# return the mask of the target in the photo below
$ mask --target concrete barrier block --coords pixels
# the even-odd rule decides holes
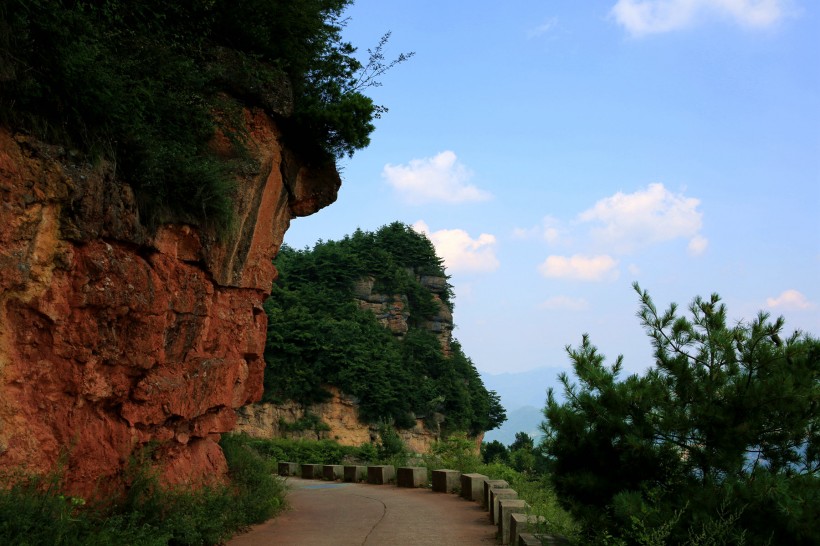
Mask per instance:
[[[517,546],[541,546],[541,542],[539,538],[532,534],[528,533],[522,533],[518,535]]]
[[[529,505],[523,500],[515,498],[500,498],[498,506],[498,521],[499,533],[503,545],[510,545],[511,535],[511,515],[514,513],[520,514],[525,513]]]
[[[509,484],[504,480],[488,480],[490,479],[484,481],[484,493],[482,497],[482,507],[488,511],[489,511],[491,506],[490,502],[490,490],[494,488],[508,488]]]
[[[475,473],[470,473],[461,475],[461,496],[467,500],[480,502],[484,489],[484,481],[488,479],[488,477],[484,475]]]
[[[426,487],[428,482],[427,475],[427,467],[401,467],[397,469],[396,481],[398,487],[406,487],[411,488]]]
[[[368,466],[367,479],[368,483],[380,485],[389,483],[395,481],[395,467],[392,465],[376,465],[374,466]]]
[[[278,474],[281,476],[299,476],[299,466],[297,463],[287,462],[278,462]]]
[[[353,482],[355,483],[365,481],[367,480],[368,473],[367,470],[367,466],[349,465],[344,467],[344,473],[343,477],[345,482]]]
[[[489,516],[494,525],[498,525],[499,519],[499,500],[503,498],[509,498],[513,499],[517,498],[517,491],[508,488],[504,489],[496,488],[490,489],[490,507]]]
[[[434,492],[453,492],[458,490],[460,486],[460,480],[461,472],[456,470],[446,469],[441,469],[432,471],[432,488]]]
[[[343,477],[343,465],[323,465],[322,470],[322,475],[324,480],[332,481],[341,480]]]
[[[515,538],[521,533],[526,533],[531,531],[536,524],[545,522],[545,518],[542,516],[528,515],[520,513],[512,513],[510,519],[510,535],[512,538],[514,543]]]
[[[317,464],[301,464],[301,475],[303,479],[322,479],[322,469],[323,465]]]

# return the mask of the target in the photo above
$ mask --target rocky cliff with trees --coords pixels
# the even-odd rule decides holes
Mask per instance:
[[[340,182],[334,159],[367,145],[373,118],[384,111],[361,92],[384,65],[362,67],[340,35],[347,0],[204,2],[45,0],[10,0],[0,5],[0,447],[0,466],[42,473],[62,465],[66,490],[86,496],[127,486],[126,467],[147,448],[165,483],[191,483],[224,478],[226,461],[216,440],[235,425],[235,409],[262,396],[267,317],[262,306],[277,272],[271,263],[292,217],[310,214],[334,201]]]
[[[475,438],[500,425],[505,416],[496,393],[486,390],[474,365],[452,335],[453,290],[429,240],[406,225],[396,222],[371,233],[359,230],[339,241],[318,242],[312,249],[297,250],[283,247],[275,263],[280,275],[265,306],[270,326],[266,349],[265,393],[263,399],[268,404],[242,410],[241,428],[270,436],[299,432],[294,420],[302,419],[304,435],[335,438],[357,445],[372,438],[380,424],[389,423],[404,433],[409,444],[423,447],[442,434],[464,431]],[[327,402],[339,399],[340,392],[351,405],[360,426],[339,426],[336,405]],[[295,404],[301,407],[301,412],[282,413],[282,408]],[[413,440],[427,434],[428,440]],[[268,423],[268,432],[259,422]]]

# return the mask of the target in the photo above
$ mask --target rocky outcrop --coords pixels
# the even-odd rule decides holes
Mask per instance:
[[[376,280],[372,275],[358,280],[354,285],[353,294],[359,307],[371,311],[382,325],[392,331],[394,335],[401,338],[408,332],[409,306],[406,295],[400,294],[387,295],[374,291]],[[416,277],[420,284],[431,293],[438,307],[438,312],[424,323],[423,327],[435,334],[441,345],[443,354],[447,357],[451,356],[450,342],[452,338],[453,324],[453,317],[449,306],[442,301],[442,297],[447,289],[447,279],[442,276],[435,276],[425,275]],[[415,275],[411,269],[408,273]]]
[[[356,400],[343,394],[335,386],[325,385],[325,389],[332,395],[327,402],[304,407],[296,402],[286,402],[282,404],[261,403],[249,405],[238,410],[237,430],[258,438],[335,439],[342,445],[358,446],[362,443],[376,441],[378,437],[377,427],[361,422],[358,417],[358,406]],[[403,338],[408,332],[410,315],[408,299],[405,294],[382,294],[374,290],[376,278],[369,276],[355,281],[352,292],[358,306],[373,313],[382,326],[388,329],[398,338]],[[435,334],[445,356],[450,357],[453,323],[452,311],[441,299],[448,287],[446,278],[441,276],[415,276],[420,284],[431,293],[438,306],[439,311],[422,325]],[[440,436],[440,426],[444,419],[444,415],[436,414],[429,420],[427,428],[424,419],[417,419],[414,428],[397,431],[408,448],[415,453],[428,453],[432,445]],[[303,419],[307,415],[314,415],[323,425],[323,429],[293,430],[289,426]],[[408,274],[415,275],[410,269]]]
[[[67,485],[73,493],[86,495],[110,487],[135,451],[150,443],[158,446],[153,455],[168,483],[197,482],[223,474],[226,464],[217,443],[220,434],[234,428],[236,409],[261,398],[267,318],[261,306],[277,273],[271,263],[292,217],[310,214],[335,200],[340,181],[334,166],[308,167],[282,145],[282,136],[274,121],[260,111],[246,111],[249,150],[257,168],[238,177],[235,229],[220,239],[185,224],[168,224],[151,234],[141,225],[132,188],[118,179],[113,164],[82,165],[63,149],[0,129],[0,466],[21,466],[37,472],[49,470],[64,456]],[[217,139],[214,144],[220,153],[231,154],[231,147]]]
[[[332,439],[346,446],[359,446],[363,443],[378,441],[378,427],[361,423],[358,417],[358,406],[355,400],[341,393],[336,387],[327,385],[323,387],[332,394],[328,401],[304,407],[294,401],[280,404],[263,403],[249,405],[237,410],[238,416],[237,430],[259,438]],[[416,453],[428,453],[434,441],[439,440],[439,433],[426,429],[423,420],[418,419],[414,428],[397,431],[409,450]],[[324,426],[318,429],[300,430],[292,430],[286,425],[301,421],[306,414],[316,416]]]

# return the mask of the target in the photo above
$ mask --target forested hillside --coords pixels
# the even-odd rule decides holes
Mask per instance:
[[[466,431],[474,435],[498,427],[505,418],[497,394],[485,388],[476,369],[457,341],[451,340],[448,352],[428,326],[445,306],[451,312],[453,294],[440,259],[429,240],[406,225],[395,222],[372,233],[359,230],[339,241],[318,242],[312,249],[297,250],[283,246],[275,262],[280,275],[265,306],[269,319],[269,331],[266,349],[265,401],[293,400],[306,404],[322,401],[329,395],[321,384],[332,384],[358,399],[360,417],[365,423],[392,422],[399,428],[412,426],[417,418],[423,418],[430,427],[440,423],[443,431]],[[372,283],[372,291],[394,297],[406,316],[407,329],[399,335],[379,322],[375,314],[358,303],[354,290],[364,280]],[[437,293],[425,287],[430,278],[438,278]]]

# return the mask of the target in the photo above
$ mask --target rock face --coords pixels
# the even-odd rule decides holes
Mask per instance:
[[[328,402],[312,405],[306,408],[295,402],[280,404],[262,403],[249,405],[238,410],[237,430],[258,438],[334,439],[345,446],[356,446],[379,439],[377,427],[360,422],[358,416],[358,407],[356,401],[346,396],[333,386],[324,386],[332,395]],[[409,308],[407,296],[402,294],[388,295],[374,292],[375,278],[366,276],[354,284],[353,295],[359,307],[371,311],[384,328],[388,328],[395,336],[402,338],[408,332]],[[451,356],[453,317],[449,307],[442,301],[441,296],[447,288],[447,278],[436,276],[419,276],[418,280],[424,288],[430,291],[440,311],[422,326],[434,333],[438,339],[445,357]],[[428,453],[433,443],[440,438],[440,426],[445,416],[437,413],[432,420],[437,430],[425,428],[423,419],[417,419],[415,427],[405,430],[396,430],[408,448],[415,453]],[[295,431],[287,430],[282,424],[292,424],[303,418],[307,414],[317,417],[329,430],[309,430]]]
[[[158,446],[153,456],[168,483],[195,483],[223,475],[226,463],[216,440],[236,423],[235,409],[261,398],[267,318],[261,306],[277,273],[271,263],[292,217],[310,214],[334,201],[341,182],[333,164],[309,169],[281,144],[282,136],[274,122],[261,111],[246,111],[250,150],[258,169],[237,179],[236,229],[219,240],[184,224],[165,225],[152,235],[141,226],[132,188],[116,179],[114,166],[75,165],[64,150],[0,129],[0,467],[21,466],[36,472],[48,471],[64,456],[67,485],[74,494],[88,495],[116,486],[118,475],[131,456],[149,442]],[[217,140],[218,152],[229,154],[231,149]]]
[[[311,405],[306,408],[295,402],[280,404],[265,403],[248,405],[237,410],[238,416],[237,430],[259,438],[326,439],[337,440],[341,445],[358,446],[363,443],[374,442],[378,439],[378,427],[361,423],[358,418],[358,407],[355,401],[341,393],[335,386],[324,386],[333,395],[327,402]],[[397,431],[407,447],[415,453],[425,453],[429,452],[433,442],[439,439],[438,434],[425,428],[420,418],[412,429]],[[304,417],[306,413],[316,416],[327,426],[327,430],[307,430],[293,431],[281,426],[286,423],[294,423]]]
[[[400,294],[394,294],[390,295],[374,292],[375,278],[371,277],[366,277],[356,282],[353,289],[353,293],[359,307],[371,311],[383,326],[389,329],[398,337],[403,337],[408,331],[409,308],[406,295]],[[446,277],[425,275],[416,277],[421,285],[431,293],[439,309],[438,313],[425,323],[423,327],[435,334],[441,345],[444,356],[451,357],[450,343],[452,338],[453,324],[453,318],[451,310],[442,300],[442,296],[447,288],[447,281]]]

